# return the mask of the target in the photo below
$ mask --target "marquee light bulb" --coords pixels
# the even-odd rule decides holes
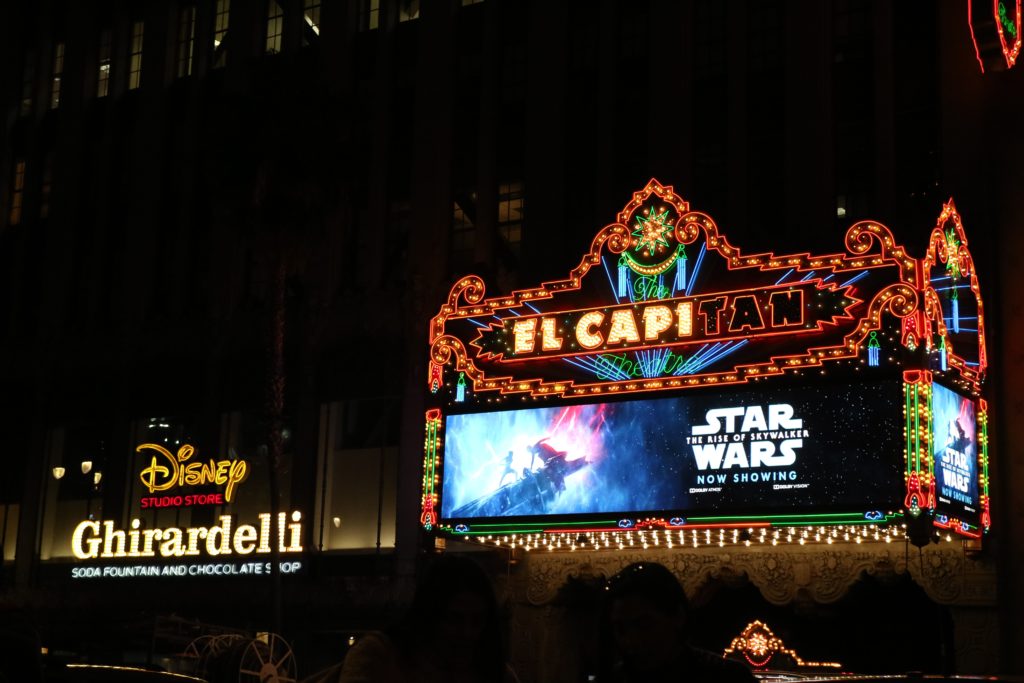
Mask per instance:
[[[82,474],[88,474],[92,469],[93,465],[92,461],[86,460],[81,462],[81,470]]]
[[[62,479],[66,471],[64,467],[58,466],[52,467],[52,473],[55,480],[59,480]]]

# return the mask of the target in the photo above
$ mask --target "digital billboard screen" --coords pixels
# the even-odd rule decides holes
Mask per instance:
[[[445,427],[441,517],[447,520],[613,514],[638,516],[642,513],[710,514],[890,510],[900,506],[902,481],[901,383],[895,379],[842,384],[824,384],[799,387],[761,387],[694,393],[686,396],[449,415]]]
[[[978,480],[978,447],[975,404],[972,399],[962,396],[939,384],[932,384],[932,437],[937,495],[936,513],[964,521],[977,523],[980,517],[979,485]]]

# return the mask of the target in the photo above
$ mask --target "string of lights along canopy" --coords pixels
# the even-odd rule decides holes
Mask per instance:
[[[981,293],[963,224],[952,200],[941,207],[924,255],[916,258],[897,242],[889,228],[873,220],[856,221],[844,234],[841,249],[827,255],[748,253],[725,237],[714,220],[653,178],[600,230],[566,278],[491,297],[479,276],[460,277],[430,323],[421,523],[426,531],[534,550],[768,543],[853,542],[905,539],[920,546],[940,538],[980,541],[989,528],[988,413],[982,390],[987,366]]]

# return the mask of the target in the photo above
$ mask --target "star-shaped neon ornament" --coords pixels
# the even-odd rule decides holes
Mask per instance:
[[[659,247],[667,248],[670,244],[665,236],[673,230],[673,226],[666,221],[670,210],[666,209],[659,213],[653,207],[649,207],[644,215],[637,216],[636,228],[631,234],[638,239],[636,245],[636,251],[643,251],[652,255],[656,253]]]

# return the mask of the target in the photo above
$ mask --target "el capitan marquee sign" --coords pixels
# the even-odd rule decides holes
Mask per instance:
[[[710,216],[694,210],[670,188],[652,179],[592,241],[589,249],[567,278],[488,299],[482,279],[471,274],[457,280],[431,324],[421,523],[457,533],[510,533],[516,529],[551,530],[633,528],[640,524],[680,529],[720,524],[707,510],[737,511],[731,519],[750,528],[778,523],[780,513],[835,512],[833,523],[890,523],[905,514],[974,538],[988,527],[987,407],[980,394],[986,367],[983,311],[976,274],[960,219],[951,201],[942,208],[924,259],[912,258],[881,222],[859,220],[846,231],[844,251],[825,255],[746,253],[727,239]],[[614,490],[597,454],[633,450],[651,433],[666,434],[643,461],[658,483],[683,475],[672,490],[637,498],[638,482],[624,497]],[[866,442],[843,450],[842,429],[885,427],[887,457]],[[875,480],[846,497],[830,494],[867,457]],[[931,411],[932,394],[948,387],[963,404],[947,401],[949,425],[939,426]],[[846,400],[863,406],[861,426],[839,427],[850,411],[835,408]],[[715,415],[745,415],[719,434],[703,433]],[[568,505],[567,483],[587,476],[593,487]],[[802,429],[771,429],[772,413]],[[617,435],[639,427],[638,436],[615,446]],[[570,449],[591,451],[578,458]]]

